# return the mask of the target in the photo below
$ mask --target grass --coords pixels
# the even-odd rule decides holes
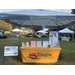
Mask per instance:
[[[6,57],[6,61],[5,59],[3,64],[3,58],[4,46],[8,45],[12,45],[10,46],[14,45],[18,45],[19,47],[19,42],[20,42],[20,47],[23,41],[24,42],[37,41],[37,40],[40,41],[46,41],[44,40],[48,41],[49,40],[48,36],[47,38],[33,38],[25,37],[21,37],[23,38],[18,39],[20,38],[10,38],[4,39],[0,39],[0,65],[38,65],[34,63],[29,64],[27,63],[22,63],[21,54],[20,55],[21,52],[19,52],[19,59],[16,57]],[[74,59],[75,55],[75,40],[73,41],[68,42],[60,41],[60,47],[62,48],[61,53],[63,58],[60,60],[58,60],[58,65],[75,65],[75,57]],[[42,64],[37,64],[40,65]],[[20,51],[20,49],[18,50]],[[49,65],[49,64],[48,63],[48,65]],[[20,41],[19,41],[19,40],[20,40]]]

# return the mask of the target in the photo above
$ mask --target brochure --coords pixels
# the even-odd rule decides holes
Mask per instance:
[[[36,47],[36,41],[31,41],[31,47]]]
[[[25,42],[22,42],[22,47],[25,47]]]
[[[43,47],[48,47],[48,41],[43,41]]]
[[[29,47],[29,42],[26,42],[26,47]]]
[[[42,45],[41,41],[37,41],[37,47],[41,47]]]

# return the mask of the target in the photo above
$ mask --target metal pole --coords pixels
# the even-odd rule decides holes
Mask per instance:
[[[19,38],[19,49],[18,53],[19,51],[18,59],[20,59],[20,52],[21,54],[20,47],[20,36]],[[19,30],[21,26],[23,22],[27,21],[26,20],[22,20],[24,21],[19,25]],[[19,32],[20,32],[21,31],[19,31]]]
[[[18,53],[19,51],[18,59],[20,59],[20,35],[19,38],[19,50]],[[19,25],[19,29],[20,29],[21,25]],[[21,31],[19,31],[19,32],[20,32]]]
[[[73,42],[74,40],[74,32],[73,34]]]

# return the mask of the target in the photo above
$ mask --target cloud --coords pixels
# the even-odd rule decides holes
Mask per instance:
[[[50,9],[53,11],[58,11],[62,12],[71,13],[71,9]]]
[[[53,11],[61,11],[63,9],[50,9]]]
[[[56,11],[62,12],[71,13],[71,9],[51,9],[49,10]],[[0,12],[9,12],[21,10],[23,9],[0,9]]]
[[[9,12],[21,10],[22,9],[0,9],[0,11],[5,12]]]

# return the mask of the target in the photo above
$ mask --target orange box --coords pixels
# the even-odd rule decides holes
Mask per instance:
[[[56,63],[58,59],[60,52],[61,48],[59,47],[54,47],[56,48],[52,47],[50,48],[36,47],[31,47],[33,48],[29,47],[28,48],[26,47],[20,47],[21,51],[22,61],[24,63]]]

